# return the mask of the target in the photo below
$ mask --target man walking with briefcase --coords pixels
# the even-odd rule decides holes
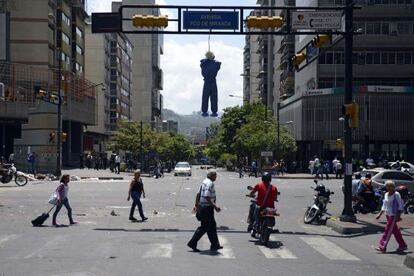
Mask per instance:
[[[217,172],[211,169],[207,174],[207,178],[202,182],[199,193],[197,196],[195,205],[194,209],[196,210],[196,217],[201,223],[200,227],[198,227],[194,234],[192,238],[187,244],[194,252],[201,252],[197,247],[197,243],[206,232],[211,243],[210,250],[215,251],[224,248],[220,245],[217,234],[216,222],[214,216],[214,210],[220,213],[221,209],[216,204],[216,195],[215,191],[214,182],[217,177]]]

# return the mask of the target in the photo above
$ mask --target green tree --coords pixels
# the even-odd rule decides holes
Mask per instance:
[[[161,134],[159,140],[159,147],[158,151],[163,159],[167,161],[179,162],[180,161],[188,161],[194,157],[195,151],[193,146],[183,135],[174,133],[170,133],[168,134]]]

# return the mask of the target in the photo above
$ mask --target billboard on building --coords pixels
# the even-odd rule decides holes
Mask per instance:
[[[8,27],[7,20],[7,14],[5,13],[0,13],[0,60],[6,60],[7,58],[8,47],[7,42],[8,42],[7,37],[7,31]]]

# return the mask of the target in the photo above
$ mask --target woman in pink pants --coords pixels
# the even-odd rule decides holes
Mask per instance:
[[[387,222],[384,233],[382,237],[379,242],[379,246],[375,249],[383,253],[386,252],[387,245],[393,233],[399,245],[397,251],[401,252],[407,249],[407,245],[402,236],[400,229],[397,224],[397,222],[401,221],[401,214],[403,210],[403,202],[399,193],[395,191],[395,183],[392,181],[386,181],[385,185],[387,192],[384,197],[383,204],[382,208],[376,219],[379,219],[385,211]]]

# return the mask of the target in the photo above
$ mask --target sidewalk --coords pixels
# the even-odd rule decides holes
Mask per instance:
[[[308,173],[297,173],[295,174],[285,173],[282,175],[278,175],[280,176],[274,175],[273,174],[273,178],[286,179],[314,179],[315,177],[315,175],[311,175]],[[333,174],[327,174],[329,175],[329,179],[335,179],[335,175]],[[326,179],[325,177],[324,175],[324,179]]]

